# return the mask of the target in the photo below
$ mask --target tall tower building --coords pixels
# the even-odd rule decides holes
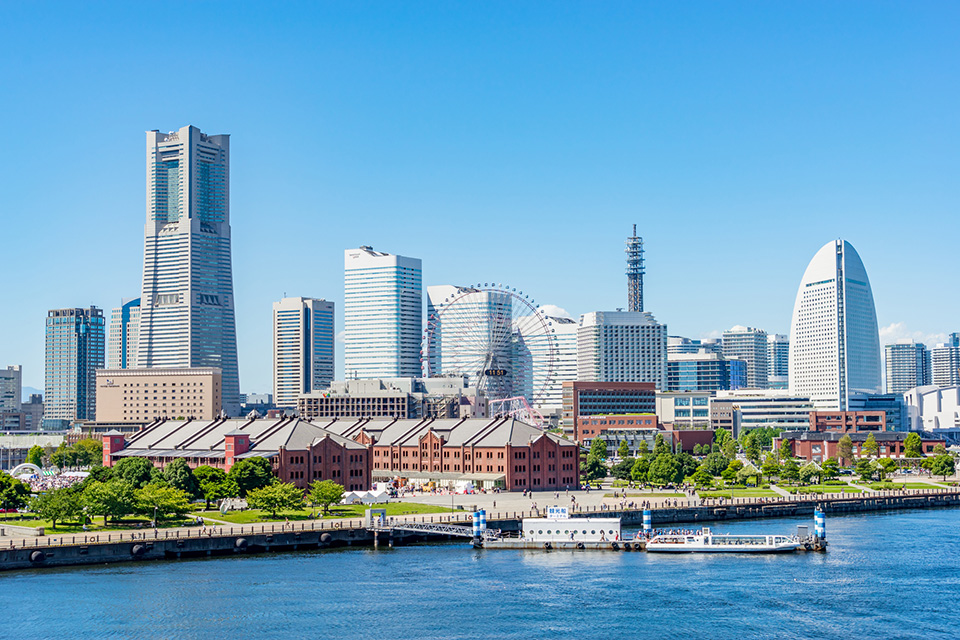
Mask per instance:
[[[151,368],[219,368],[222,372],[222,405],[227,414],[235,416],[239,414],[239,381],[232,273],[230,220],[229,135],[204,135],[197,127],[187,126],[169,134],[150,130],[146,135],[147,187],[144,261],[137,366]]]
[[[789,381],[791,393],[810,397],[816,409],[849,410],[851,395],[859,393],[880,393],[881,387],[879,333],[873,296],[866,271],[859,255],[849,242],[837,240],[825,244],[813,257],[802,278],[796,298],[792,319],[789,364],[790,370]]]
[[[768,335],[764,330],[738,325],[729,330],[724,332],[722,343],[723,357],[729,360],[744,360],[747,364],[747,387],[754,389],[768,389],[768,360],[769,356],[768,341]]]
[[[21,409],[22,387],[22,373],[21,366],[17,365],[9,366],[5,369],[0,369],[0,413],[13,412],[19,412]]]
[[[929,350],[930,374],[930,383],[942,388],[952,387],[960,385],[960,338],[960,334],[953,333],[947,343],[938,344]]]
[[[345,378],[350,379],[403,377],[419,377],[421,373],[420,352],[423,308],[421,260],[375,251],[369,246],[345,250],[344,307],[344,352]]]
[[[578,380],[596,382],[645,382],[655,384],[657,389],[666,391],[667,355],[667,325],[658,323],[652,314],[647,312],[590,312],[581,317],[578,329],[577,359],[578,363]]]
[[[789,367],[789,340],[788,336],[780,334],[768,334],[768,388],[773,389],[788,389]]]
[[[109,327],[106,360],[108,369],[120,369],[137,368],[137,357],[140,316],[140,298],[122,300],[121,306],[112,310]]]
[[[634,223],[632,236],[628,237],[626,244],[628,292],[628,312],[644,312],[644,305],[643,279],[645,273],[643,239],[636,234],[636,226]]]
[[[273,362],[274,402],[280,408],[296,408],[299,394],[327,388],[334,378],[334,303],[320,299],[289,297],[273,304]]]
[[[930,355],[925,346],[912,340],[901,340],[893,344],[885,344],[886,394],[902,394],[913,388],[930,384]]]
[[[45,428],[65,428],[76,420],[95,420],[96,400],[96,370],[104,368],[105,346],[105,323],[101,309],[94,307],[87,309],[64,309],[50,310],[46,319],[45,340],[45,391],[44,424]]]

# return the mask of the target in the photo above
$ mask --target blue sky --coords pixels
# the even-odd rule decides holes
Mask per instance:
[[[960,85],[960,4],[943,2],[543,3],[4,3],[0,31],[0,116],[5,127],[1,160],[6,312],[0,316],[0,365],[23,364],[25,385],[43,387],[43,321],[48,308],[95,305],[108,309],[139,293],[145,201],[144,131],[194,124],[207,133],[231,133],[233,251],[242,391],[270,390],[271,302],[288,293],[343,301],[342,250],[360,245],[423,258],[425,284],[502,281],[573,314],[625,306],[623,240],[635,222],[647,246],[647,308],[675,334],[697,337],[742,324],[787,333],[797,285],[810,258],[826,242],[841,236],[857,247],[871,277],[883,339],[914,336],[929,340],[960,328],[956,259]]]

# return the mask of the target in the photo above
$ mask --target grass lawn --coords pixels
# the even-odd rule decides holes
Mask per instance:
[[[246,524],[281,521],[287,519],[294,521],[311,519],[311,515],[317,515],[321,512],[320,508],[278,512],[275,519],[270,513],[255,509],[250,509],[242,511],[230,511],[225,515],[216,510],[194,512],[190,515],[238,524]],[[385,509],[388,516],[415,514],[426,514],[451,512],[451,508],[415,503],[393,502],[385,504],[365,505],[333,505],[324,519],[347,518],[363,518],[366,509],[372,508]]]
[[[737,489],[732,492],[732,497],[739,498],[766,497],[778,496],[777,492],[767,489],[748,488],[750,489]],[[701,498],[731,498],[731,490],[720,490],[718,491],[699,491],[698,494]]]
[[[21,518],[16,520],[8,519],[0,519],[0,527],[5,525],[34,528],[44,528],[46,534],[84,533],[82,525],[77,521],[58,522],[56,528],[52,528],[51,521],[32,518]],[[151,528],[151,520],[144,518],[133,518],[116,521],[112,520],[105,528],[102,517],[97,517],[94,522],[88,524],[86,533],[134,529],[139,526],[143,528]],[[159,522],[159,528],[182,527],[193,523],[193,519],[184,519],[163,521]]]
[[[922,490],[937,489],[941,488],[922,482],[896,482],[892,483],[888,482],[873,482],[868,485],[871,489],[878,490],[889,490],[894,489],[898,490],[902,489],[915,490]]]
[[[862,493],[862,489],[852,487],[848,485],[815,484],[799,487],[780,487],[792,493],[796,494],[798,493],[802,494],[821,493],[840,494],[842,489],[844,494],[853,494]]]

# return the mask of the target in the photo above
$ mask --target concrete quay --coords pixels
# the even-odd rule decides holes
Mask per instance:
[[[214,526],[203,533],[197,528],[23,537],[0,539],[0,571],[33,568],[54,567],[282,551],[321,549],[350,546],[391,546],[415,542],[446,540],[452,536],[400,531],[374,531],[366,529],[363,519]],[[950,488],[925,491],[880,491],[860,496],[800,496],[716,501],[678,500],[676,506],[652,508],[653,526],[781,517],[812,516],[815,506],[820,505],[827,514],[863,513],[907,509],[959,507],[960,489]],[[488,528],[517,532],[523,517],[544,516],[546,509],[520,511],[494,511],[487,514]],[[473,513],[455,512],[440,514],[390,517],[385,524],[412,523],[444,523],[471,526]],[[643,509],[571,508],[571,517],[590,516],[620,517],[624,526],[641,526]]]

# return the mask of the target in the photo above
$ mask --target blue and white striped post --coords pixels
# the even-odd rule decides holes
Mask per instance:
[[[473,538],[480,538],[481,536],[480,511],[475,511],[473,514]]]
[[[487,528],[486,517],[486,513],[485,509],[481,509],[479,513],[480,515],[480,526],[481,532],[485,532]]]
[[[815,535],[819,538],[825,540],[825,514],[823,510],[818,507],[815,510],[814,517],[815,515]]]
[[[649,535],[652,531],[652,513],[650,509],[644,509],[643,514],[643,530],[645,534]]]

